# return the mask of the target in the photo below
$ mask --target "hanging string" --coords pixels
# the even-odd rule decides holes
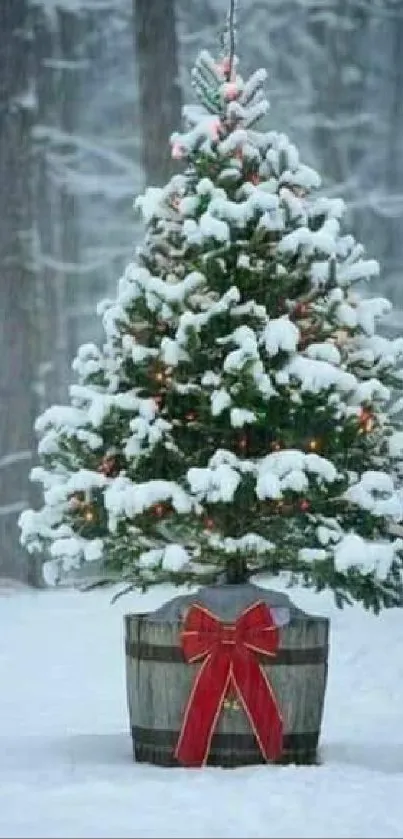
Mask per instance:
[[[227,78],[227,82],[231,79],[235,55],[236,43],[236,0],[230,0],[230,3],[227,20],[227,31],[229,43],[229,60]]]
[[[226,65],[225,75],[226,81],[230,81],[232,74],[235,56],[236,44],[236,22],[237,0],[230,0],[230,2],[228,10],[225,30],[220,37],[220,41],[223,58],[226,59]]]

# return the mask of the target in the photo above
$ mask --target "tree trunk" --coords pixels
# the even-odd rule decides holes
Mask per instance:
[[[54,350],[57,345],[57,321],[55,271],[50,266],[55,253],[55,202],[49,175],[48,158],[49,141],[41,133],[44,128],[56,124],[56,106],[55,73],[52,64],[54,56],[54,36],[48,17],[43,8],[39,6],[34,13],[33,61],[37,100],[37,115],[39,126],[39,137],[34,145],[35,165],[35,223],[37,235],[36,269],[37,301],[37,319],[40,335],[40,362],[37,375],[38,410],[40,414],[50,404],[60,400],[60,377]]]
[[[320,162],[320,171],[324,181],[336,186],[336,190],[342,189],[344,199],[349,198],[346,184],[359,167],[370,129],[370,125],[362,120],[363,96],[363,79],[365,75],[365,42],[370,16],[369,9],[351,0],[334,0],[330,4],[327,0],[320,4],[313,5],[308,18],[308,31],[315,46],[312,63],[313,87],[315,94],[313,109],[318,119],[312,137],[315,152]],[[356,183],[352,189],[357,189]]]
[[[31,135],[33,103],[29,90],[30,36],[28,25],[26,0],[3,0],[0,4],[0,292],[0,574],[30,581],[30,564],[25,550],[20,547],[17,520],[20,512],[30,503],[31,491],[29,476],[34,445],[33,426],[36,406],[33,385],[35,374],[36,335],[33,316],[35,301],[35,287],[30,266],[32,260],[31,245],[33,237],[31,195]]]
[[[178,64],[178,51],[175,18],[175,0],[133,0],[135,56],[137,68],[142,130],[142,157],[146,184],[161,185],[165,183],[175,170],[170,151],[169,139],[172,131],[180,129],[181,109],[181,97]]]
[[[56,280],[59,344],[58,350],[61,381],[64,396],[69,383],[71,361],[76,349],[75,323],[70,316],[70,309],[74,307],[78,281],[75,269],[79,261],[79,201],[73,187],[68,183],[68,174],[60,190],[60,206],[58,258],[64,265],[58,273]],[[67,167],[71,166],[75,151],[73,143],[68,143],[68,136],[74,134],[78,127],[78,113],[80,93],[80,79],[77,60],[77,55],[80,48],[80,40],[81,20],[78,14],[59,8],[58,13],[60,48],[60,56],[62,63],[59,78],[60,128],[66,136],[66,142],[59,146],[58,155],[64,157]]]

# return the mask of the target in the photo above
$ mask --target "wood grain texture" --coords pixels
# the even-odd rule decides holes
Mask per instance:
[[[151,615],[126,615],[126,661],[128,706],[136,759],[164,765],[177,765],[173,754],[180,729],[183,714],[199,664],[189,664],[184,660],[179,642],[180,622],[155,621]],[[312,763],[316,761],[326,685],[329,623],[327,619],[312,617],[301,612],[292,615],[290,623],[280,629],[280,645],[278,661],[259,658],[273,688],[284,721],[284,753],[282,762]],[[262,758],[244,711],[240,708],[223,707],[211,745],[209,761],[211,765],[234,766],[262,762]]]

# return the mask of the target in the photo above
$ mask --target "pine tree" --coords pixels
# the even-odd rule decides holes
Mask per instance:
[[[364,248],[340,227],[344,202],[318,195],[319,175],[300,161],[297,149],[282,132],[259,131],[256,124],[269,108],[264,94],[265,72],[259,69],[245,83],[238,71],[231,20],[220,61],[202,51],[192,73],[198,105],[184,108],[185,130],[172,136],[172,155],[183,163],[183,173],[174,175],[164,188],[149,188],[137,202],[145,221],[145,239],[118,284],[116,297],[99,305],[106,340],[101,350],[90,343],[81,347],[73,366],[79,381],[70,385],[70,405],[50,407],[36,422],[42,465],[33,470],[32,478],[44,486],[44,507],[21,514],[22,542],[32,551],[43,547],[60,573],[87,561],[102,560],[104,576],[141,589],[160,582],[201,584],[277,577],[334,592],[338,605],[355,600],[374,610],[400,602],[403,540],[395,533],[403,511],[398,475],[403,453],[403,435],[398,422],[403,339],[389,340],[377,333],[377,320],[391,309],[388,300],[360,295],[357,284],[378,274],[378,263],[365,257]]]

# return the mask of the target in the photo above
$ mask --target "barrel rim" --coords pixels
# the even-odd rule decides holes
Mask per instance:
[[[153,611],[149,612],[127,613],[122,617],[127,625],[132,620],[147,618],[147,623],[155,626],[168,625],[179,629],[183,626],[183,621],[172,621],[157,619],[152,620]],[[318,624],[322,624],[328,628],[330,625],[330,617],[311,615],[307,613],[304,613],[303,619],[297,615],[291,617],[289,622],[283,626],[278,627],[280,631],[283,631],[289,627],[298,623],[306,623],[311,621]]]

